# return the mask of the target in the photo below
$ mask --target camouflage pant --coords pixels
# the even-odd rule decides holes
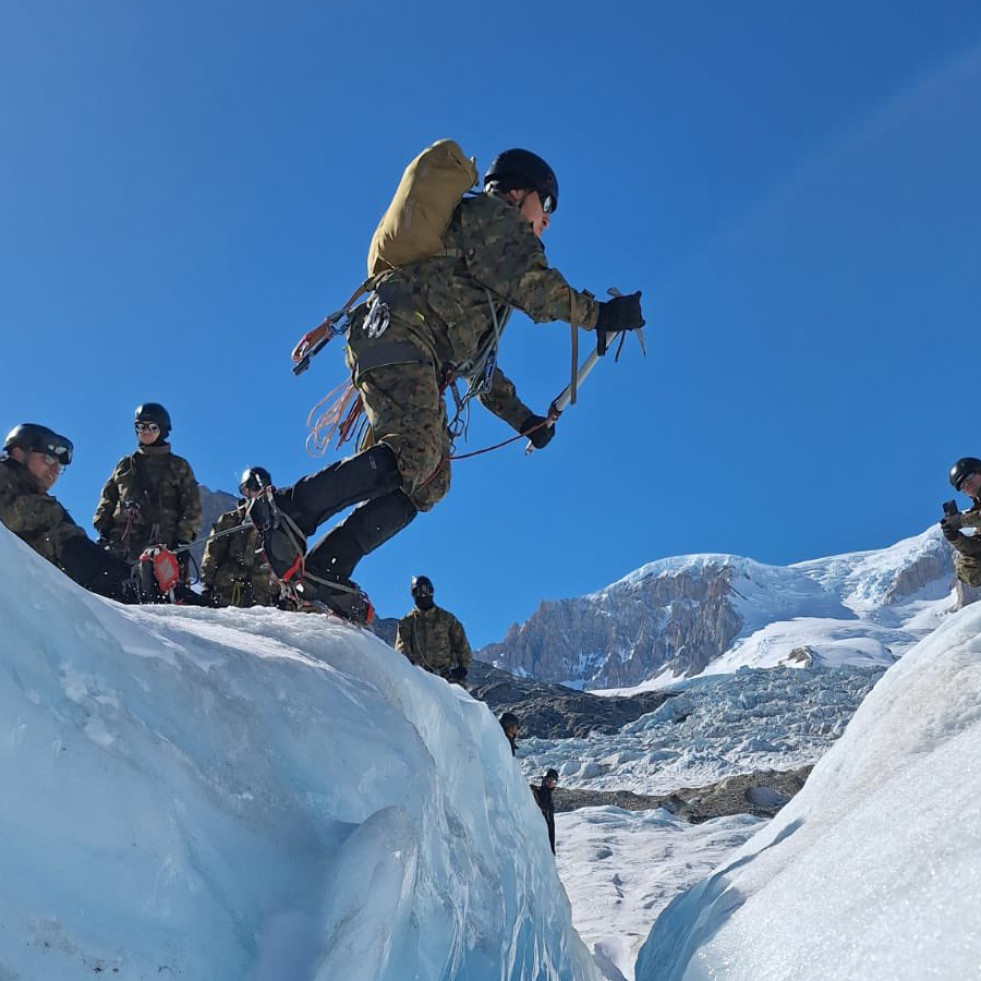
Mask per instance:
[[[962,555],[955,556],[955,565],[958,577],[966,584],[973,587],[981,586],[981,557]]]
[[[447,414],[434,367],[428,362],[379,365],[360,375],[357,380],[374,442],[386,444],[395,453],[402,480],[402,489],[420,511],[429,511],[445,496],[450,487],[449,440]]]

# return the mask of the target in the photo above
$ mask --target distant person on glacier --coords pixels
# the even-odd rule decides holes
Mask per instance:
[[[556,850],[555,841],[555,827],[553,794],[558,782],[558,773],[554,768],[549,768],[542,777],[540,785],[530,785],[534,798],[544,817],[546,822],[551,850],[554,856]]]
[[[414,576],[411,582],[410,592],[415,604],[413,609],[398,621],[395,649],[402,653],[414,664],[449,681],[461,684],[465,681],[472,659],[472,652],[462,624],[453,614],[435,604],[433,582],[426,576]]]
[[[140,592],[130,564],[106,551],[90,540],[50,491],[73,458],[73,443],[44,425],[24,422],[7,433],[0,458],[0,521],[13,533],[84,588],[104,596],[124,602],[139,602]]]
[[[941,521],[941,530],[956,551],[955,566],[959,579],[969,586],[981,587],[981,532],[976,529],[981,528],[981,459],[968,457],[958,460],[952,467],[949,476],[951,484],[956,491],[965,493],[971,500],[971,507],[965,512],[956,511],[956,506],[944,509],[948,512]],[[964,535],[962,529],[966,527],[972,527],[976,530],[973,536]]]
[[[509,149],[498,155],[484,175],[482,193],[465,193],[478,176],[474,164],[453,141],[440,141],[411,163],[372,244],[373,248],[390,215],[424,215],[426,207],[411,207],[416,187],[428,191],[427,174],[449,174],[445,218],[427,250],[410,241],[408,250],[390,258],[383,250],[369,260],[368,301],[350,309],[347,362],[370,429],[360,452],[300,481],[291,497],[273,493],[253,503],[250,516],[263,535],[264,549],[275,574],[308,598],[318,599],[355,619],[360,615],[358,589],[350,579],[361,559],[400,532],[422,512],[431,510],[450,490],[452,428],[457,433],[472,397],[541,449],[554,435],[555,412],[538,415],[519,399],[514,386],[497,365],[499,343],[509,315],[515,307],[537,322],[564,321],[602,337],[643,327],[640,292],[599,301],[590,293],[573,289],[560,272],[548,265],[540,238],[554,219],[559,198],[557,176],[544,159],[525,149]],[[308,551],[307,540],[334,515],[355,505],[354,510]],[[458,380],[464,388],[456,418],[451,422],[444,397]],[[432,192],[439,198],[443,183]]]
[[[513,756],[516,756],[516,745],[521,726],[520,721],[514,713],[510,712],[506,712],[501,715],[499,722],[508,740],[511,750]]]

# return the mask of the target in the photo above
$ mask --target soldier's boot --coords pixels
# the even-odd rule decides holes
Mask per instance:
[[[297,482],[293,487],[278,491],[268,488],[250,503],[247,513],[262,537],[263,548],[273,572],[281,582],[292,583],[302,577],[307,540],[317,527],[338,511],[360,502],[379,499],[398,490],[401,480],[395,455],[387,445],[379,444],[355,456],[343,460]]]
[[[297,596],[308,602],[320,601],[344,617],[353,601],[351,597],[362,591],[350,578],[362,558],[379,547],[409,524],[418,513],[416,506],[400,489],[361,505],[319,542],[305,559],[302,581],[296,584]]]
[[[279,507],[281,495],[277,495],[271,487],[267,487],[256,497],[250,501],[246,513],[260,535],[263,551],[272,572],[280,582],[290,583],[302,574],[303,562],[306,551],[306,536],[293,519]]]

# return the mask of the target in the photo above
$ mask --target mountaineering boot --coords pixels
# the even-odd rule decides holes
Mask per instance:
[[[362,626],[370,624],[374,618],[374,609],[368,596],[357,584],[349,580],[330,582],[319,582],[314,586],[307,579],[295,588],[299,612],[316,612],[330,614]],[[316,596],[309,595],[314,587]]]
[[[249,501],[246,514],[261,536],[263,550],[273,574],[282,582],[288,583],[302,574],[303,560],[306,549],[306,539],[296,524],[279,506],[273,488],[266,486],[260,494]]]

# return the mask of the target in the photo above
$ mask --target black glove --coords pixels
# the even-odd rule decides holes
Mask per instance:
[[[219,602],[218,597],[213,588],[209,586],[204,586],[200,595],[205,604],[210,607],[219,607]]]
[[[645,325],[640,305],[641,291],[632,294],[620,296],[599,303],[599,313],[595,330],[609,333],[616,333],[621,331],[639,329]]]
[[[534,414],[530,414],[522,424],[519,431],[521,435],[527,435],[535,449],[542,449],[551,441],[555,433],[554,425],[546,425],[548,418]]]
[[[461,683],[466,679],[468,672],[467,668],[461,665],[458,665],[448,671],[446,676],[449,681],[454,682]]]
[[[960,515],[946,516],[939,522],[944,536],[949,542],[955,542],[961,537],[960,528]]]

